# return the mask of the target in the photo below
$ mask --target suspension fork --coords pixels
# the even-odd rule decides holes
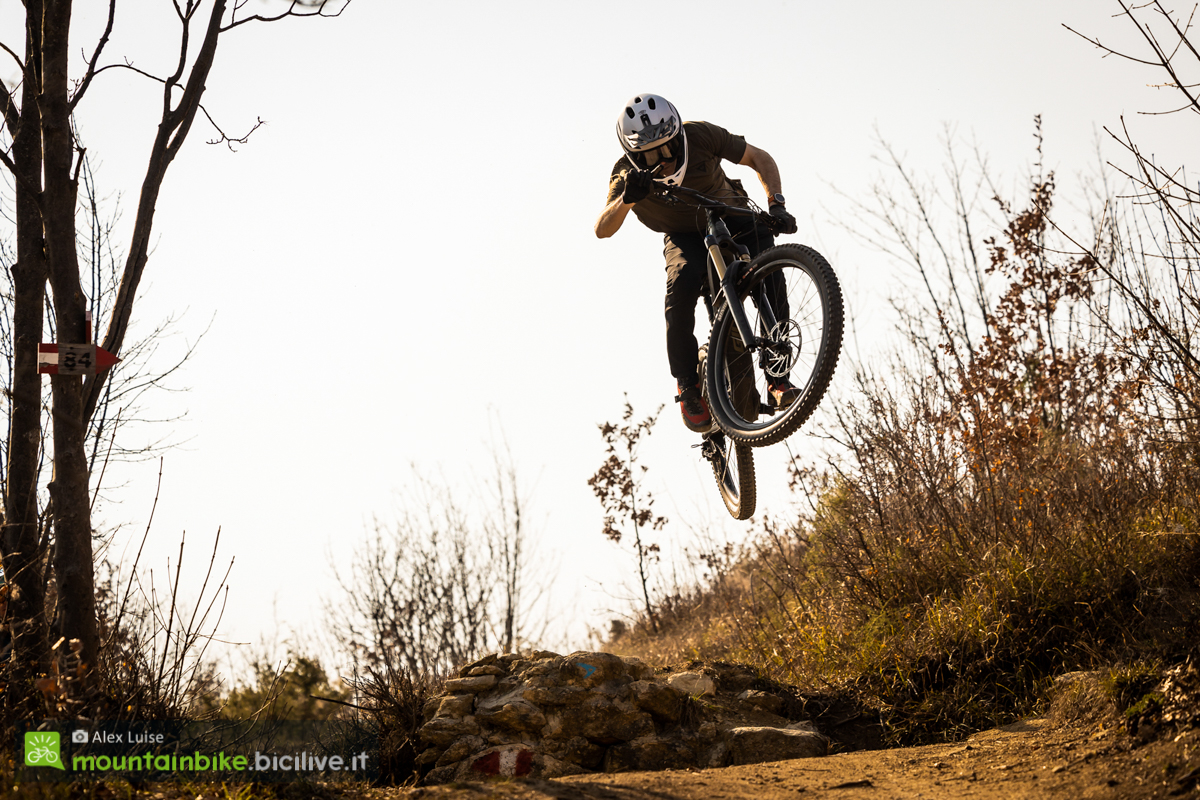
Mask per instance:
[[[742,340],[748,352],[757,348],[760,343],[738,297],[734,280],[736,271],[729,269],[720,246],[725,245],[738,252],[740,260],[746,262],[750,260],[748,248],[734,242],[723,220],[716,218],[709,212],[708,234],[705,238],[704,242],[720,283],[719,293],[723,294]]]
[[[771,331],[775,329],[778,321],[775,316],[774,309],[767,295],[767,283],[764,279],[756,285],[753,299],[759,312],[763,335],[769,337]]]

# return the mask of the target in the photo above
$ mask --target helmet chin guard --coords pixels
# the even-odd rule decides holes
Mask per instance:
[[[618,118],[617,133],[629,161],[636,169],[654,171],[654,180],[671,185],[680,185],[686,172],[688,157],[687,139],[682,120],[674,106],[658,94],[639,94],[628,101]],[[673,171],[669,174],[661,174],[665,167]]]

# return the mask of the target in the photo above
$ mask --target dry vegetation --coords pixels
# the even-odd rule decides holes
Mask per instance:
[[[658,599],[658,636],[641,621],[614,637],[615,648],[662,662],[718,657],[750,662],[775,679],[851,694],[875,709],[893,743],[948,740],[1031,713],[1044,703],[1052,676],[1074,670],[1103,668],[1109,693],[1120,707],[1143,716],[1161,668],[1194,658],[1200,634],[1200,353],[1200,196],[1183,169],[1167,169],[1148,158],[1124,130],[1110,136],[1123,149],[1122,190],[1092,189],[1090,218],[1056,210],[1057,178],[1041,170],[1040,121],[1038,158],[1024,198],[1004,199],[979,159],[964,162],[947,142],[947,169],[938,181],[922,182],[884,145],[890,170],[850,227],[888,254],[898,273],[913,276],[918,291],[896,303],[903,343],[884,365],[857,364],[847,393],[826,400],[829,415],[822,431],[837,447],[824,464],[793,466],[793,487],[809,508],[794,518],[763,521],[745,546],[704,553],[705,578],[696,586]],[[1130,15],[1193,114],[1200,108],[1180,72],[1200,67],[1183,25],[1154,3]]]
[[[657,417],[638,423],[628,405],[621,424],[602,427],[608,458],[591,483],[604,507],[606,536],[634,544],[641,594],[634,624],[614,629],[609,648],[664,665],[698,658],[748,662],[769,678],[848,698],[878,715],[890,744],[947,741],[1021,717],[1045,705],[1054,676],[1078,670],[1102,670],[1102,692],[1136,723],[1154,715],[1154,685],[1164,669],[1195,659],[1200,637],[1200,218],[1200,196],[1179,171],[1156,165],[1123,131],[1112,136],[1124,152],[1123,190],[1076,188],[1072,197],[1090,199],[1091,216],[1058,211],[1059,180],[1035,165],[1022,197],[1004,198],[979,160],[962,161],[948,141],[947,168],[939,181],[923,182],[884,146],[892,167],[850,227],[889,255],[897,273],[912,276],[916,291],[896,302],[903,342],[884,363],[857,363],[842,395],[829,397],[822,432],[834,446],[825,463],[792,465],[792,487],[806,509],[790,518],[761,519],[743,546],[713,547],[697,556],[704,576],[691,586],[653,596],[650,571],[661,567],[657,547],[644,537],[666,525],[641,485],[635,446]],[[384,781],[403,782],[413,775],[413,735],[439,675],[487,650],[513,650],[540,644],[532,617],[531,543],[521,521],[523,501],[510,460],[499,458],[490,488],[494,516],[474,521],[442,489],[427,482],[395,524],[378,525],[345,575],[328,619],[355,670],[348,685],[336,684],[315,660],[299,653],[284,666],[258,662],[251,682],[222,693],[194,652],[214,603],[183,616],[173,600],[130,604],[132,583],[100,591],[105,663],[98,692],[112,714],[136,718],[331,716],[341,708],[379,742]],[[1130,15],[1193,113],[1200,111],[1180,71],[1200,66],[1182,24],[1154,3]],[[48,718],[76,715],[69,678],[72,656],[64,652],[41,696]],[[1146,25],[1152,14],[1175,38],[1161,43]]]

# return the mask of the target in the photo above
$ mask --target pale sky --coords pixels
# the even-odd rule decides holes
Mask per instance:
[[[1100,54],[1061,23],[1116,43],[1136,43],[1135,32],[1109,0],[912,0],[688,2],[355,2],[339,19],[241,27],[223,38],[204,104],[227,132],[242,133],[259,117],[266,122],[237,153],[205,143],[214,133],[202,118],[169,173],[158,205],[157,239],[135,315],[143,332],[169,315],[183,315],[161,358],[210,329],[175,384],[188,392],[156,397],[151,412],[188,415],[169,430],[183,445],[168,452],[146,565],[162,570],[186,530],[195,579],[217,528],[222,528],[221,557],[236,557],[223,636],[251,642],[278,623],[303,630],[318,620],[320,596],[333,596],[330,564],[356,547],[372,517],[389,518],[414,465],[468,491],[488,472],[490,442],[502,427],[532,501],[527,510],[546,552],[557,552],[559,626],[580,647],[585,623],[603,627],[633,571],[633,562],[601,537],[601,510],[586,482],[603,460],[597,423],[618,419],[626,393],[640,416],[669,403],[643,455],[661,512],[673,520],[660,540],[690,545],[693,528],[712,527],[735,539],[748,527],[728,519],[692,435],[679,422],[665,356],[661,240],[631,218],[614,239],[599,241],[592,231],[619,148],[613,125],[627,98],[643,91],[665,95],[688,118],[718,123],[774,155],[800,232],[787,240],[814,245],[832,261],[859,326],[858,355],[877,358],[890,345],[884,302],[907,278],[840,228],[849,197],[866,197],[879,171],[877,135],[891,142],[917,172],[939,173],[944,131],[978,143],[1005,186],[1015,186],[1034,156],[1032,119],[1042,114],[1047,166],[1068,177],[1094,166],[1097,136],[1123,116],[1172,163],[1192,154],[1180,120],[1135,116],[1172,103],[1145,86],[1159,75]],[[102,75],[79,111],[78,125],[105,193],[122,194],[123,224],[130,224],[160,101],[157,86],[126,71]],[[162,73],[172,61],[169,6],[161,0],[121,0],[108,62],[127,56],[140,68]],[[96,523],[123,524],[116,547],[140,537],[149,513],[158,463],[117,468]],[[788,508],[783,446],[757,451],[760,510],[781,515]],[[17,0],[0,0],[0,39],[16,45]],[[816,445],[804,430],[789,440],[793,453],[810,453]],[[731,167],[760,202],[762,189],[746,167]],[[850,371],[844,362],[833,389],[843,392]],[[72,45],[91,50],[81,24]]]

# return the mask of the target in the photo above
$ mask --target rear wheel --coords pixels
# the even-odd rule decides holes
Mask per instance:
[[[709,462],[723,501],[732,517],[739,520],[749,519],[754,513],[756,505],[756,489],[752,448],[746,444],[735,442],[715,427],[704,436],[704,442],[700,445],[702,454]],[[705,386],[706,356],[706,347],[702,346],[700,352],[701,386]]]
[[[701,447],[703,454],[709,461],[720,492],[727,509],[734,519],[747,520],[754,514],[756,503],[756,491],[752,448],[748,445],[734,441],[717,429],[707,435]]]
[[[724,433],[737,442],[757,447],[777,443],[796,431],[811,415],[828,387],[838,360],[843,330],[843,303],[835,272],[818,252],[803,245],[785,244],[764,251],[752,261],[739,285],[739,301],[761,345],[751,350],[746,350],[728,305],[717,313],[707,350],[709,365],[705,387],[713,419]],[[787,379],[796,389],[791,400],[778,403],[770,388]]]

